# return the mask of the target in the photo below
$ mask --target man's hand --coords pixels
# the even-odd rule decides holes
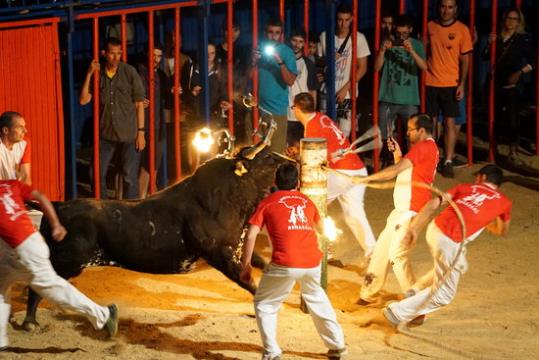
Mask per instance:
[[[392,41],[388,39],[384,41],[380,50],[385,52],[387,50],[391,48],[392,46]]]
[[[407,246],[409,247],[414,245],[416,243],[417,239],[417,232],[413,229],[408,228],[402,240],[402,243]]]
[[[507,85],[516,85],[520,79],[521,75],[522,75],[522,71],[519,70],[511,74],[508,79]]]
[[[244,266],[240,274],[240,281],[241,281],[247,284],[250,284],[252,280],[252,275],[251,277],[252,271],[252,266],[249,264],[248,264]]]
[[[194,96],[198,96],[200,93],[202,89],[202,87],[198,85],[196,85],[196,87],[195,85],[191,91]]]
[[[96,70],[99,71],[100,69],[100,65],[98,61],[99,60],[93,60],[90,65],[87,73],[88,75],[92,75]]]
[[[403,46],[406,51],[410,53],[410,54],[414,52],[414,50],[410,39],[407,39],[403,41]]]
[[[350,84],[349,82],[341,88],[336,94],[336,101],[338,104],[342,103],[345,99],[348,92],[350,88]]]
[[[273,55],[273,57],[277,63],[278,64],[283,63],[282,59],[276,50]]]
[[[67,233],[67,231],[59,222],[57,225],[53,226],[52,231],[52,236],[55,241],[58,242],[62,241],[65,237]]]
[[[144,108],[148,108],[150,103],[149,99],[145,98],[143,101],[143,104]]]
[[[256,48],[257,49],[253,49],[251,56],[252,66],[256,66],[259,60],[261,59],[262,55],[260,49]]]
[[[353,182],[357,184],[361,184],[365,183],[369,181],[367,176],[354,176],[353,178]]]
[[[461,84],[457,87],[455,96],[457,101],[459,101],[463,99],[464,97],[464,84]]]
[[[489,34],[488,40],[488,44],[490,44],[495,41],[496,41],[497,37],[498,36],[494,33],[490,33],[492,34]]]
[[[138,131],[135,143],[136,149],[137,151],[141,151],[145,148],[146,144],[144,134],[144,132],[140,131]]]

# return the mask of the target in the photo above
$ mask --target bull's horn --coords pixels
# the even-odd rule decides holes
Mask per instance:
[[[286,160],[295,163],[297,163],[297,160],[290,157],[286,155],[273,151],[272,150],[272,154],[273,154]]]
[[[266,143],[263,141],[256,146],[251,147],[245,150],[244,151],[242,155],[245,158],[249,160],[253,160],[259,152],[263,150],[266,146]]]

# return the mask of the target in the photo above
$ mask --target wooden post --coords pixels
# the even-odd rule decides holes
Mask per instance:
[[[301,161],[300,180],[300,191],[311,199],[317,207],[322,219],[326,217],[327,213],[327,173],[320,166],[327,163],[327,143],[325,138],[305,138],[300,140],[300,157]],[[324,236],[320,238],[320,247],[323,253],[321,273],[321,285],[325,291],[327,288],[327,256],[328,246],[327,240]]]

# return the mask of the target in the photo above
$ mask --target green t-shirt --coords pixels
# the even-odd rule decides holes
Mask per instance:
[[[408,105],[419,105],[420,103],[418,78],[420,70],[413,58],[403,47],[392,47],[386,51],[380,84],[379,101],[397,104]],[[412,46],[417,54],[423,59],[425,59],[425,51],[422,43],[418,39],[410,38]]]

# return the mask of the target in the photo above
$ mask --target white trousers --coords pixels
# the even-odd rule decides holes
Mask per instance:
[[[366,254],[370,255],[375,245],[376,241],[374,234],[368,221],[364,207],[364,198],[366,185],[353,183],[351,179],[329,172],[327,182],[327,201],[330,203],[337,198],[342,208],[344,220]],[[352,176],[368,176],[366,168],[358,170],[337,170],[341,173]]]
[[[103,328],[110,314],[108,307],[98,306],[64,279],[58,276],[51,265],[49,258],[49,249],[39,232],[35,232],[17,247],[13,249],[0,239],[0,347],[8,346],[7,327],[10,309],[6,295],[10,285],[16,281],[21,281],[27,284],[42,297],[47,299],[59,307],[85,315],[96,329]]]
[[[376,243],[366,274],[366,284],[362,285],[360,298],[367,301],[374,301],[379,291],[381,290],[385,283],[390,265],[391,265],[402,291],[404,292],[412,288],[415,282],[415,278],[412,269],[409,257],[411,247],[403,244],[402,239],[411,220],[416,213],[413,211],[406,211],[404,212],[394,209],[387,218],[386,226],[381,233]]]
[[[455,242],[444,234],[440,230],[432,220],[428,227],[426,237],[429,246],[434,259],[434,276],[432,286],[424,289],[420,291],[413,296],[391,304],[388,306],[400,321],[407,322],[415,318],[416,316],[430,313],[450,303],[456,294],[458,284],[460,277],[467,269],[467,263],[464,249],[460,254],[458,262],[441,284],[444,275],[451,265],[457,255],[460,244]]]
[[[345,347],[343,331],[337,321],[335,312],[326,294],[320,285],[321,267],[309,268],[288,268],[271,263],[262,277],[254,299],[256,317],[264,348],[264,353],[274,357],[283,353],[276,340],[277,322],[277,315],[282,303],[289,295],[296,281],[301,284],[301,295],[306,304],[317,331],[325,345],[330,349],[340,349]]]

